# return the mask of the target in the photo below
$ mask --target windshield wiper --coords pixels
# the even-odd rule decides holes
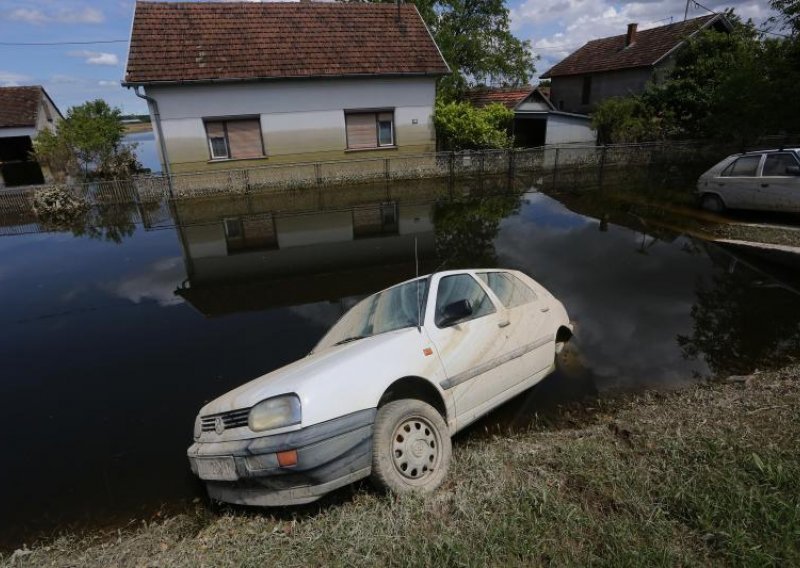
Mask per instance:
[[[363,339],[368,336],[353,336],[344,339],[335,343],[334,346],[336,346],[358,340]]]

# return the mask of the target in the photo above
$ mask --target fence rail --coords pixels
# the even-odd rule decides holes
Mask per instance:
[[[394,181],[433,178],[455,179],[484,175],[531,173],[556,176],[574,170],[685,161],[697,159],[699,150],[708,146],[697,142],[608,145],[609,146],[569,145],[548,146],[535,148],[432,153],[419,155],[396,155],[392,157],[270,165],[244,169],[232,169],[138,177],[128,180],[96,181],[68,186],[69,190],[92,205],[132,203],[141,204],[154,203],[162,200],[257,192],[279,192],[310,187],[331,187],[381,180]],[[0,214],[31,212],[35,192],[52,187],[46,185],[0,189]]]

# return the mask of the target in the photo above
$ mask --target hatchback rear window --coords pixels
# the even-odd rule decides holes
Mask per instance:
[[[761,159],[761,155],[754,156],[746,156],[738,158],[723,171],[721,175],[728,177],[755,177],[759,163]]]

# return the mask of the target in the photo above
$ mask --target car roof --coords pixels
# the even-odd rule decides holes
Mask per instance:
[[[753,150],[730,155],[728,158],[766,154],[770,153],[785,152],[789,151],[790,152],[800,153],[800,148],[796,147],[785,147],[781,148]]]

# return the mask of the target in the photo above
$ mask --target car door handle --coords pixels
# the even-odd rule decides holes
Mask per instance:
[[[505,320],[498,323],[498,327],[502,328],[506,327],[510,325],[510,321],[509,320]]]
[[[540,311],[543,312],[548,312],[550,309],[549,305],[548,307],[546,307],[540,308]]]

